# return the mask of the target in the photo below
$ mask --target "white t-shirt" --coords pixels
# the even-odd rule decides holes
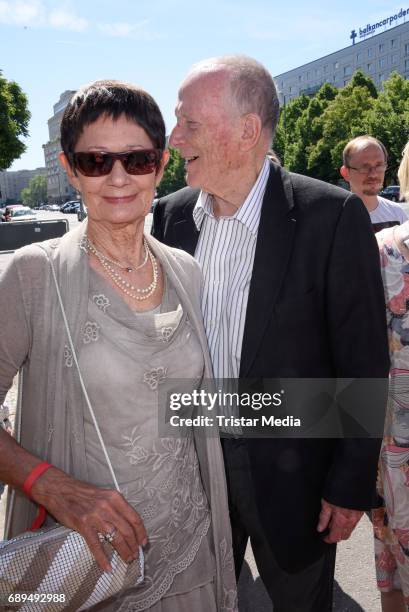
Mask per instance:
[[[377,196],[378,201],[378,205],[374,210],[369,213],[370,215],[372,225],[376,225],[376,232],[383,228],[404,223],[408,218],[406,214],[399,203],[394,202],[379,196]]]

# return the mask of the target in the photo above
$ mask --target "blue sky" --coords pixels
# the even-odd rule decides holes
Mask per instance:
[[[26,152],[10,169],[34,168],[44,164],[42,145],[48,140],[47,120],[52,114],[52,108],[63,91],[77,88],[84,83],[100,78],[124,79],[139,84],[151,93],[160,105],[169,132],[173,125],[173,114],[178,86],[192,63],[207,57],[229,53],[242,53],[250,55],[261,61],[275,75],[349,45],[351,30],[390,16],[408,5],[374,0],[333,2],[289,0],[278,2],[271,0],[206,0],[199,2],[191,0],[0,0],[0,68],[6,78],[17,81],[27,94],[32,115]]]

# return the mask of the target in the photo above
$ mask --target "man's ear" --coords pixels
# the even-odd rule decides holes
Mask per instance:
[[[76,174],[72,168],[64,152],[59,152],[59,161],[62,167],[63,167],[72,186],[79,192],[81,191],[79,182],[78,178]]]
[[[343,178],[348,182],[349,182],[349,172],[348,168],[344,165],[342,165],[340,169],[340,173]]]
[[[262,131],[262,125],[261,118],[257,114],[253,113],[248,113],[242,117],[242,130],[240,143],[240,147],[242,151],[247,151],[253,148],[258,144]]]
[[[162,179],[166,165],[168,164],[170,158],[170,154],[168,149],[164,149],[162,157],[160,164],[160,165],[156,173],[156,177],[155,182],[156,186],[159,184]]]

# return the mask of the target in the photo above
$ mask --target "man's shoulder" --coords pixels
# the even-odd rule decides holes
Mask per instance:
[[[305,199],[321,199],[337,201],[342,203],[353,194],[350,192],[343,188],[311,177],[295,173],[283,171],[284,175],[288,177],[288,179],[291,183],[295,197],[299,197]]]
[[[398,203],[388,199],[381,196],[377,196],[378,202],[378,204],[382,207],[389,208],[387,209],[394,210],[401,210],[402,206]]]
[[[378,198],[378,204],[381,206],[385,206],[386,208],[397,209],[401,208],[401,205],[397,202],[392,201],[394,200],[388,200],[388,198],[384,198],[383,196],[377,196]]]

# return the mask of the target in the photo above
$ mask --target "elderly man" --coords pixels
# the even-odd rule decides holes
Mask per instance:
[[[170,142],[185,157],[188,187],[161,199],[155,207],[153,233],[160,240],[193,253],[202,266],[204,278],[202,309],[216,378],[268,379],[275,378],[387,377],[388,365],[384,304],[377,249],[365,208],[355,195],[315,180],[288,173],[267,158],[279,112],[277,93],[271,76],[263,66],[248,57],[211,58],[193,67],[180,88],[176,111],[177,123],[172,132]],[[373,504],[379,441],[346,439],[236,439],[232,437],[223,440],[237,576],[240,570],[249,536],[261,577],[278,612],[331,610],[336,542],[348,538],[364,511]]]
[[[350,185],[351,191],[359,196],[362,200],[370,215],[372,225],[375,232],[385,228],[400,224],[406,221],[407,217],[400,205],[378,195],[383,186],[387,164],[387,151],[382,142],[375,138],[364,134],[355,138],[348,142],[343,151],[343,164],[340,170],[341,175]]]

